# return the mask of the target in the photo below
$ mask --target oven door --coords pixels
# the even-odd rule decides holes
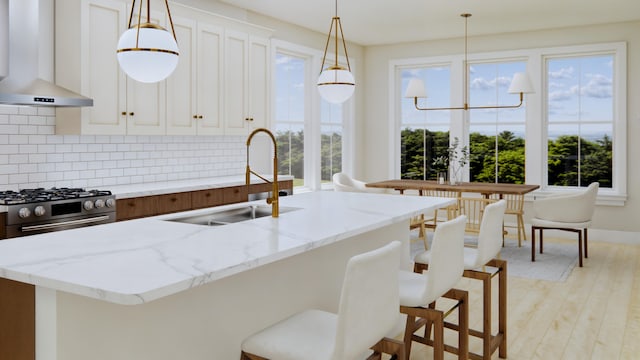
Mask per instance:
[[[43,233],[70,229],[115,222],[116,218],[114,211],[109,213],[103,213],[92,216],[87,216],[71,218],[66,218],[58,220],[52,220],[42,223],[32,223],[11,225],[7,226],[7,238],[12,238]]]

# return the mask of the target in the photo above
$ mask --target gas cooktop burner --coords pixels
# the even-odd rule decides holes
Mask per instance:
[[[8,205],[61,200],[69,199],[111,195],[111,191],[99,190],[86,190],[82,188],[52,188],[50,189],[38,188],[36,189],[23,189],[18,192],[10,190],[6,191],[0,191],[0,204]]]

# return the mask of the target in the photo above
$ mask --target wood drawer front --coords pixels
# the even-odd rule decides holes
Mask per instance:
[[[238,186],[223,188],[223,204],[229,204],[242,202],[246,202],[248,198],[248,191],[247,186],[243,185],[242,186]]]
[[[162,214],[174,212],[190,210],[192,207],[191,201],[192,199],[191,192],[183,192],[181,193],[175,193],[163,195],[158,195],[157,200],[158,214]]]
[[[156,196],[148,196],[144,197],[137,197],[117,200],[117,221],[125,220],[156,215],[158,214],[157,209],[157,201]]]
[[[196,209],[217,206],[224,204],[223,195],[224,189],[208,189],[206,190],[192,191],[192,208]]]

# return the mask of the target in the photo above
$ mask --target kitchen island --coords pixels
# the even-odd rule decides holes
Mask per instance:
[[[302,309],[312,307],[336,312],[344,268],[349,257],[395,240],[404,241],[405,267],[409,267],[409,219],[413,216],[453,203],[451,199],[339,192],[314,192],[280,198],[280,206],[294,209],[277,218],[267,217],[215,227],[167,221],[177,216],[196,215],[213,211],[206,209],[0,241],[0,277],[35,286],[35,347],[37,360],[132,359],[238,359],[241,340],[249,334],[275,321]],[[247,204],[235,204],[215,209],[234,208]]]

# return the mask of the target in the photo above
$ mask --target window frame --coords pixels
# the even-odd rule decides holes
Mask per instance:
[[[271,60],[274,65],[278,53],[305,59],[309,61],[305,71],[305,86],[309,86],[305,90],[304,151],[304,185],[295,187],[295,192],[311,191],[325,189],[333,189],[333,183],[321,183],[321,98],[316,88],[317,78],[322,61],[323,52],[319,50],[277,39],[271,39]],[[342,141],[342,171],[351,173],[353,169],[355,148],[354,128],[355,110],[355,99],[357,95],[355,94],[342,105],[342,124],[343,128]],[[275,94],[276,65],[272,69],[272,93]],[[275,111],[276,105],[272,105],[271,127],[275,126],[276,120]],[[339,62],[346,62],[345,57],[339,56]],[[355,77],[355,70],[352,64],[351,69]],[[276,101],[274,95],[271,101]]]
[[[541,184],[541,188],[527,198],[540,197],[577,190],[576,187],[547,186],[547,137],[548,121],[546,117],[548,104],[546,64],[546,58],[558,58],[564,56],[586,56],[610,54],[614,57],[613,72],[614,113],[612,138],[613,144],[613,170],[612,189],[599,189],[597,204],[623,206],[627,198],[627,140],[626,135],[627,121],[627,42],[611,42],[594,44],[480,53],[469,54],[467,60],[470,65],[477,63],[513,61],[524,61],[536,93],[525,95],[526,106],[525,137],[525,183]],[[451,106],[459,106],[462,101],[463,88],[463,68],[464,58],[460,55],[452,55],[391,60],[389,64],[389,82],[390,86],[389,101],[389,143],[392,148],[389,152],[389,164],[388,173],[390,178],[398,178],[400,174],[400,161],[401,101],[411,101],[402,97],[400,72],[404,69],[429,66],[445,63],[451,63]],[[457,137],[461,139],[461,146],[468,145],[469,137],[469,118],[468,111],[455,110],[451,112],[450,125],[450,139]],[[463,179],[468,181],[469,171],[465,169]]]

